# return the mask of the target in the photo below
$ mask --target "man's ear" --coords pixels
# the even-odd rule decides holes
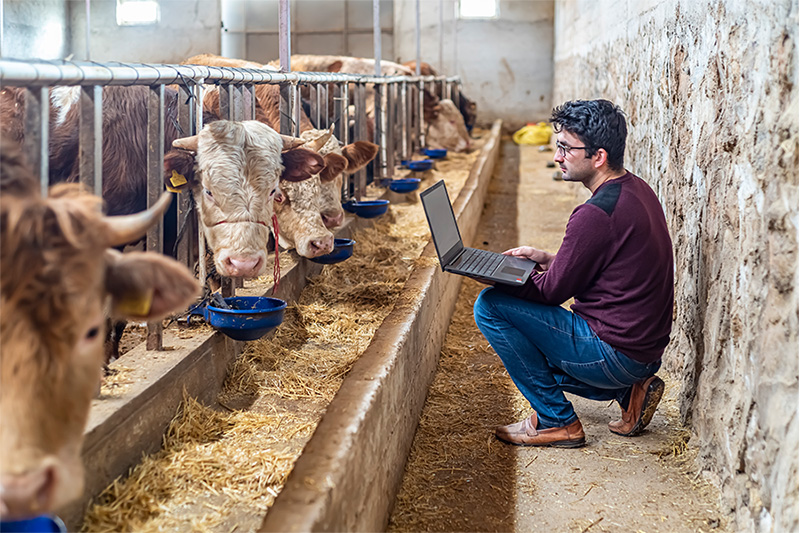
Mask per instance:
[[[367,141],[356,141],[356,142],[345,146],[342,150],[345,157],[348,161],[347,169],[348,173],[353,173],[359,170],[365,166],[378,154],[378,145]]]
[[[608,162],[608,154],[606,150],[602,148],[598,148],[595,154],[594,164],[595,168],[599,168]]]
[[[189,151],[181,149],[172,149],[164,156],[164,182],[167,189],[172,192],[182,192],[189,189],[195,178],[195,157],[193,153]]]
[[[313,175],[321,173],[325,167],[325,161],[318,153],[301,148],[295,148],[282,153],[282,159],[284,167],[284,171],[280,179],[296,182],[308,179]]]
[[[344,170],[348,168],[349,163],[346,157],[331,153],[324,156],[325,163],[325,167],[321,173],[320,171],[320,180],[324,183],[332,181],[341,174]]]
[[[161,319],[168,315],[185,309],[196,300],[200,293],[200,286],[198,281],[185,266],[166,256],[151,252],[138,252],[122,253],[115,250],[108,250],[105,255],[106,267],[106,289],[112,299],[112,317],[152,321]]]

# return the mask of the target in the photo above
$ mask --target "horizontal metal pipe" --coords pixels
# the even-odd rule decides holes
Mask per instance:
[[[212,83],[219,82],[238,84],[297,82],[316,83],[346,82],[380,84],[380,85],[403,82],[460,81],[460,77],[426,76],[402,76],[380,77],[340,73],[280,72],[264,69],[216,67],[181,65],[155,65],[135,63],[105,62],[75,62],[60,60],[34,62],[0,58],[0,83],[7,85],[41,86],[56,85],[153,85],[178,83],[184,81]]]

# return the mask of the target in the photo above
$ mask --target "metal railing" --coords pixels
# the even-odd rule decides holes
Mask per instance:
[[[309,119],[317,129],[333,126],[337,139],[344,144],[359,140],[369,140],[379,145],[379,152],[372,164],[372,177],[363,169],[343,180],[342,201],[362,198],[370,182],[384,183],[393,178],[396,160],[410,159],[412,153],[426,145],[423,116],[423,91],[438,84],[440,94],[450,97],[457,104],[461,86],[459,77],[429,76],[374,76],[337,73],[281,72],[264,69],[179,65],[161,65],[112,62],[32,61],[0,59],[0,87],[24,87],[26,91],[23,149],[46,195],[50,180],[49,153],[50,89],[60,86],[80,86],[79,113],[79,180],[98,195],[102,195],[103,86],[148,86],[147,113],[147,207],[151,206],[163,191],[163,172],[165,121],[169,118],[183,136],[195,135],[203,126],[203,90],[211,83],[219,88],[221,118],[236,121],[254,119],[256,115],[255,85],[276,84],[280,86],[280,133],[299,136],[301,111],[300,86],[309,86]],[[192,213],[190,193],[178,195],[175,229],[186,219],[197,239],[182,239],[176,246],[176,258],[192,269],[194,257],[199,257],[201,280],[205,280],[204,235]],[[164,225],[163,221],[147,233],[145,249],[163,253]],[[173,84],[178,92],[177,112],[174,117],[166,117],[165,87]],[[153,350],[162,348],[161,323],[149,323],[147,348]],[[374,112],[374,138],[367,139],[367,93],[373,92]],[[226,296],[235,293],[235,287],[227,283],[223,288]],[[350,102],[354,107],[352,136],[350,130]]]

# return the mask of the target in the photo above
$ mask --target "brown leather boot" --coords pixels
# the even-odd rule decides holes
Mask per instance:
[[[634,436],[640,434],[650,422],[663,393],[665,384],[659,377],[654,375],[633,385],[631,391],[628,408],[622,411],[622,419],[610,422],[608,426],[611,432],[624,436]]]
[[[547,446],[569,448],[581,447],[585,445],[585,436],[579,419],[564,427],[537,430],[538,422],[538,415],[534,412],[531,416],[517,423],[496,428],[495,434],[498,439],[511,444],[523,446]]]

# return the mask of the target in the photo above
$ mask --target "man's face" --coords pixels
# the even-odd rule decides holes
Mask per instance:
[[[575,135],[567,131],[563,130],[557,134],[557,147],[554,157],[554,162],[558,164],[563,174],[564,181],[571,181],[588,183],[589,180],[597,171],[593,164],[594,158],[586,158],[586,145]]]

